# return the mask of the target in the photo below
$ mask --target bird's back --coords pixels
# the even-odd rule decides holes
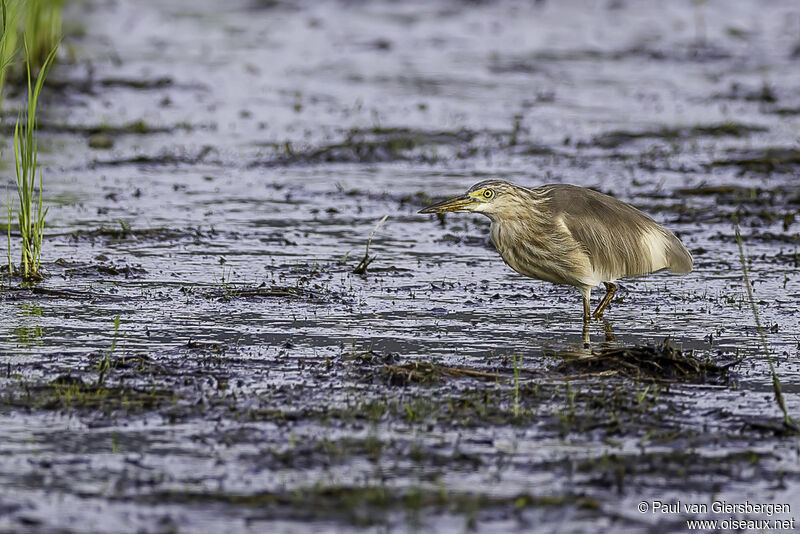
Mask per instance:
[[[601,282],[668,269],[677,273],[689,273],[692,269],[692,256],[675,235],[636,208],[614,198],[595,191],[570,185],[549,185],[537,189],[550,199],[551,216],[558,226],[567,231],[588,256],[592,267],[592,274],[586,285],[595,285]]]

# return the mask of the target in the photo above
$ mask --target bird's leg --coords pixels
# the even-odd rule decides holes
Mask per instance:
[[[601,318],[604,311],[610,303],[614,296],[616,291],[616,287],[613,283],[603,282],[607,290],[606,294],[592,315],[596,318]]]
[[[584,323],[589,323],[591,318],[590,313],[590,301],[591,289],[582,290],[583,298],[583,302],[584,316],[583,314]]]

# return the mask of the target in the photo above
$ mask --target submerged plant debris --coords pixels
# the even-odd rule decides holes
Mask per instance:
[[[392,385],[406,385],[414,383],[434,383],[446,378],[476,378],[497,380],[499,375],[482,371],[438,365],[424,362],[408,362],[400,365],[386,365],[380,371],[380,375]]]
[[[798,439],[782,421],[743,280],[733,224],[740,224],[755,301],[789,414],[800,415],[800,194],[797,187],[800,86],[797,79],[800,7],[790,0],[728,2],[605,2],[591,8],[571,2],[378,2],[234,0],[221,11],[217,1],[65,2],[64,25],[83,28],[63,42],[71,57],[52,69],[42,99],[38,145],[48,211],[40,281],[0,275],[0,494],[0,532],[686,532],[686,519],[721,519],[710,514],[644,515],[636,507],[642,500],[796,503],[800,488]],[[694,255],[694,272],[684,277],[661,273],[623,281],[604,319],[582,330],[580,296],[574,289],[522,278],[505,266],[490,243],[488,218],[459,214],[425,217],[418,209],[494,177],[526,186],[571,182],[629,201],[675,232]],[[21,95],[7,92],[3,117],[13,121]],[[392,217],[367,240],[385,213]]]
[[[593,372],[612,372],[631,378],[657,380],[672,382],[684,382],[691,381],[709,384],[727,384],[729,379],[729,368],[739,363],[737,359],[724,363],[716,362],[708,357],[702,360],[696,357],[694,351],[687,354],[673,346],[668,339],[659,345],[607,347],[594,351],[591,356],[564,361],[556,367],[555,371],[562,373]]]

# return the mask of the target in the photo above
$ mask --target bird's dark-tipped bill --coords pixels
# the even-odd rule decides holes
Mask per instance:
[[[419,211],[419,213],[439,213],[465,211],[471,211],[476,201],[471,197],[467,195],[463,195],[458,197],[452,198],[429,206]]]

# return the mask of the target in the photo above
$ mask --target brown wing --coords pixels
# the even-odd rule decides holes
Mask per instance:
[[[690,272],[692,265],[691,256],[679,240],[670,232],[633,206],[598,192],[570,185],[548,186],[552,201],[552,215],[556,221],[561,220],[573,237],[585,250],[601,280],[608,281],[623,277],[643,274],[666,268],[678,272]]]

